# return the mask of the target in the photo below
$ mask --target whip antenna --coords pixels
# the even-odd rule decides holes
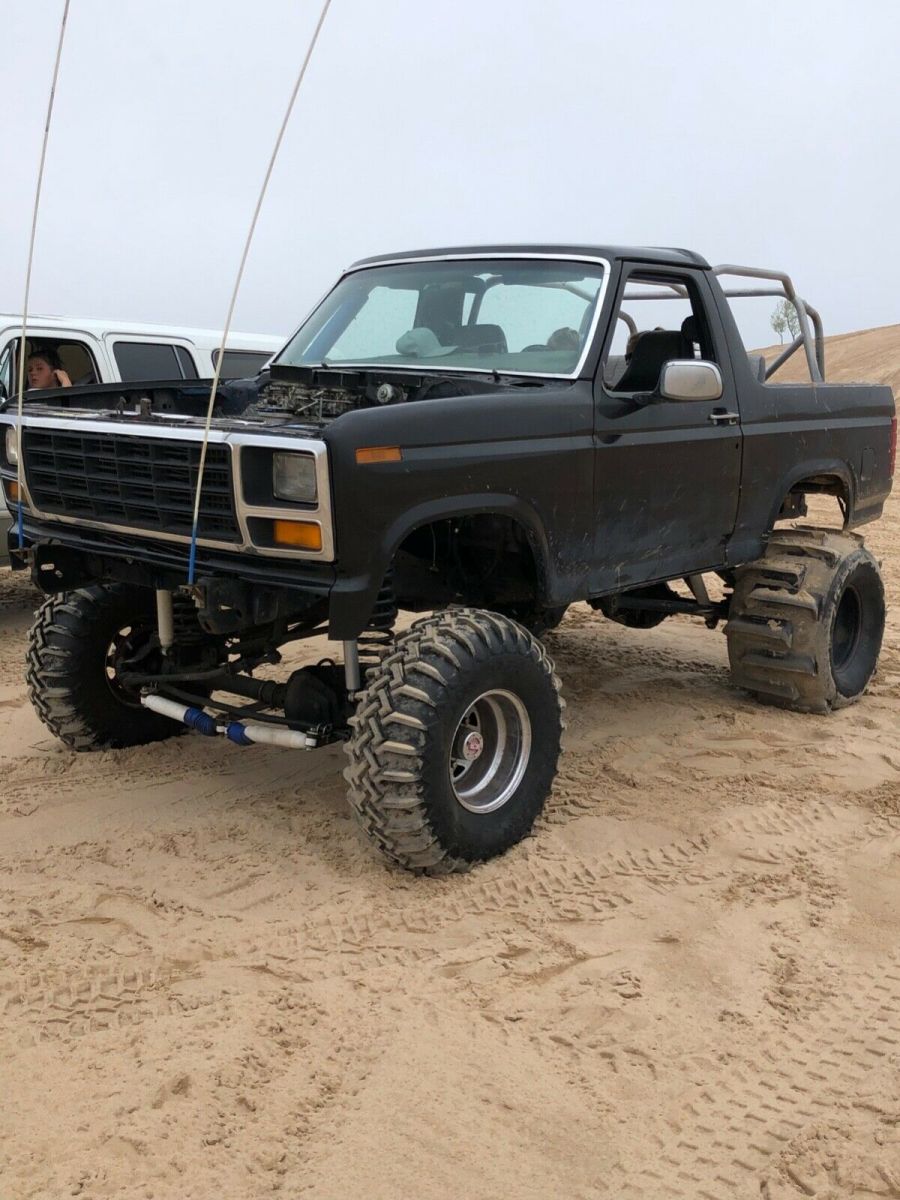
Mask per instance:
[[[18,547],[20,551],[24,548],[23,501],[24,469],[23,465],[22,438],[26,331],[33,258],[38,214],[49,133],[70,0],[65,0],[62,16],[44,130],[32,218],[22,316],[17,379],[17,483],[18,488],[17,509]]]
[[[297,96],[332,0],[325,0],[296,80],[274,145],[255,208],[238,270],[215,365],[209,400],[198,468],[197,482],[194,503],[188,571],[188,584],[194,583],[199,514],[203,479],[215,400],[227,340],[230,329],[238,292],[260,212],[270,179]]]

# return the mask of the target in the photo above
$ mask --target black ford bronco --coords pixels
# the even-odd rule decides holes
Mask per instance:
[[[220,385],[206,431],[209,382],[69,388],[24,405],[21,424],[11,401],[0,412],[0,473],[12,512],[11,555],[47,595],[31,632],[26,680],[40,719],[71,748],[85,750],[148,743],[187,728],[236,742],[306,748],[345,741],[350,800],[366,832],[389,860],[416,871],[449,872],[500,853],[529,832],[554,780],[563,724],[559,681],[540,638],[574,601],[585,601],[610,620],[648,629],[676,612],[724,623],[734,682],[764,702],[822,713],[858,699],[877,666],[886,610],[878,565],[852,529],[879,516],[891,486],[897,436],[890,388],[824,384],[821,321],[784,274],[708,263],[684,250],[572,246],[500,247],[433,250],[364,260],[344,274],[259,378]],[[796,308],[801,333],[773,363],[747,356],[728,299],[749,294],[787,297]],[[328,660],[276,676],[284,645],[323,632],[342,646],[342,663]],[[844,531],[776,526],[805,514],[808,495],[834,496],[843,514]],[[812,381],[805,385],[769,382],[787,356],[804,353]],[[398,609],[429,614],[396,632]]]

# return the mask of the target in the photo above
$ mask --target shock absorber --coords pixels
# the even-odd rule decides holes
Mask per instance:
[[[160,645],[163,655],[169,655],[175,642],[174,618],[173,609],[173,593],[169,590],[157,588],[156,593],[157,621],[158,633]]]

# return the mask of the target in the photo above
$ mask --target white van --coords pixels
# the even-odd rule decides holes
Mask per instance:
[[[27,323],[26,358],[35,349],[55,352],[73,385],[206,379],[213,376],[222,334],[214,331],[78,318],[34,315]],[[220,374],[221,379],[254,376],[285,343],[281,337],[231,332],[227,341]],[[18,385],[18,360],[22,315],[0,314],[0,399],[16,396]],[[11,521],[0,499],[0,563],[7,558],[6,531]]]
[[[222,334],[214,331],[98,320],[35,315],[28,320],[25,357],[35,348],[55,351],[73,385],[161,380],[212,378]],[[285,340],[277,336],[235,333],[229,335],[221,371],[222,379],[254,376],[272,355],[282,348]],[[0,395],[13,396],[17,388],[17,361],[22,316],[0,314]]]

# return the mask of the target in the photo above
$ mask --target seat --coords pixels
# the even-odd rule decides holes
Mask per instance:
[[[610,355],[607,360],[604,376],[607,386],[615,390],[618,382],[623,375],[627,365],[624,355]]]
[[[760,383],[766,383],[766,378],[767,362],[763,355],[748,354],[747,356],[753,378]]]
[[[460,325],[446,334],[445,344],[454,345],[458,350],[491,353],[508,353],[508,347],[505,333],[499,325],[493,324]]]
[[[651,392],[656,389],[663,364],[668,360],[685,358],[685,341],[680,331],[653,330],[639,334],[633,348],[632,356],[624,373],[612,390],[624,392]]]
[[[685,356],[690,358],[696,357],[694,347],[700,347],[700,337],[698,323],[695,316],[690,315],[682,321],[681,329],[681,333],[684,340]]]

